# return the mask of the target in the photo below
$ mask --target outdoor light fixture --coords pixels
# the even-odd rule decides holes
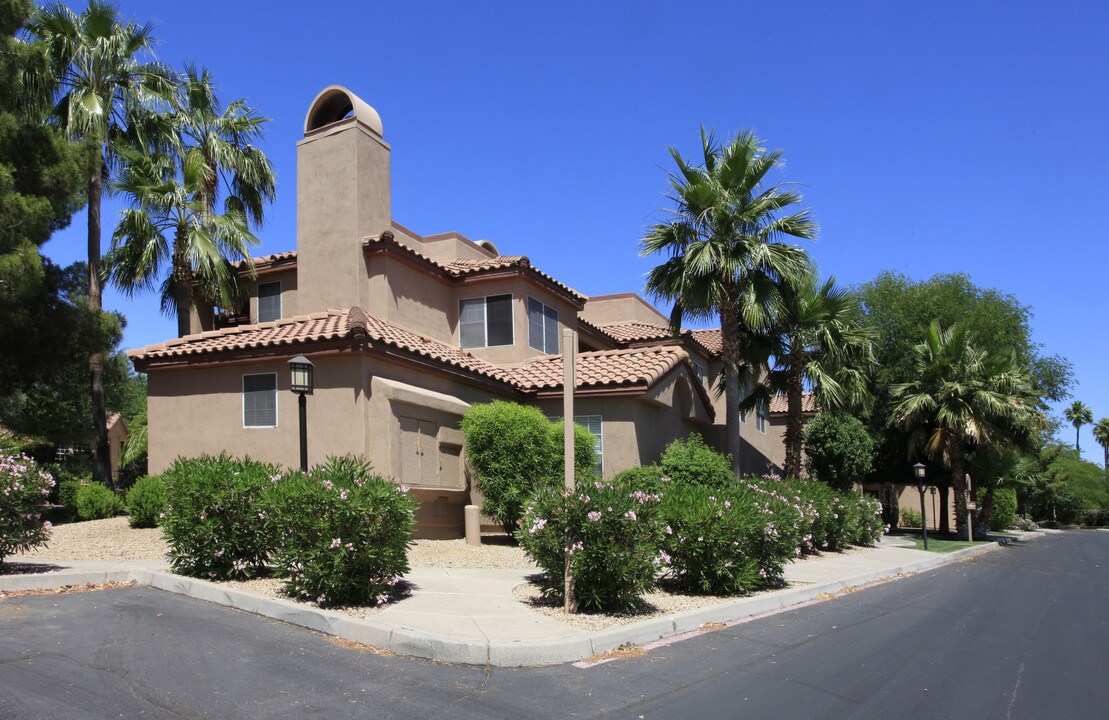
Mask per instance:
[[[307,472],[308,467],[307,440],[306,395],[313,393],[313,364],[301,354],[289,361],[290,373],[290,390],[298,395],[299,412],[300,466],[302,471]]]
[[[291,376],[290,391],[302,394],[313,394],[313,364],[302,355],[299,355],[289,361]]]
[[[927,521],[927,517],[925,507],[925,489],[926,467],[923,463],[917,462],[913,467],[914,474],[916,478],[918,490],[920,494],[921,519],[921,527],[924,545],[924,549],[928,550]]]

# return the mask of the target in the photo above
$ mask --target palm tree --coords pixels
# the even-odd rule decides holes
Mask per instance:
[[[776,368],[768,379],[770,387],[784,388],[787,396],[787,425],[785,435],[786,454],[784,472],[787,477],[800,476],[803,435],[803,396],[805,384],[811,387],[821,408],[832,411],[852,407],[866,408],[871,400],[866,378],[867,366],[873,362],[873,331],[864,325],[859,302],[853,294],[837,285],[834,276],[820,284],[815,267],[811,266],[795,283],[788,283],[781,289],[782,303],[771,332]]]
[[[931,457],[941,459],[950,470],[955,499],[958,531],[970,537],[970,529],[965,527],[967,491],[965,472],[967,447],[999,445],[1018,428],[1034,426],[1029,413],[1035,413],[1030,385],[1011,357],[984,352],[974,347],[965,324],[960,322],[942,330],[938,321],[933,321],[925,333],[924,341],[913,348],[918,379],[895,385],[890,390],[895,401],[888,424],[910,431],[910,454],[921,448]]]
[[[88,218],[88,305],[92,316],[98,319],[102,306],[101,244],[101,203],[104,177],[111,168],[116,140],[128,125],[130,112],[141,104],[171,97],[174,85],[174,75],[160,63],[141,61],[152,49],[152,26],[123,23],[115,6],[101,0],[91,0],[86,10],[78,16],[60,2],[37,9],[25,26],[28,37],[39,42],[52,77],[29,78],[27,84],[33,91],[49,85],[56,102],[54,116],[70,137],[88,147],[87,186]],[[90,352],[94,478],[111,486],[103,380],[104,355],[103,340],[96,339]]]
[[[651,227],[641,242],[641,255],[664,253],[670,257],[650,272],[645,286],[653,297],[673,302],[670,327],[677,334],[684,318],[719,317],[722,335],[723,382],[726,405],[727,451],[731,454],[733,471],[738,475],[740,459],[739,414],[741,380],[752,379],[759,369],[749,349],[745,349],[741,333],[765,326],[780,300],[776,286],[783,280],[802,274],[808,258],[802,249],[782,241],[786,237],[813,239],[817,228],[807,210],[780,217],[778,212],[801,202],[801,196],[786,189],[780,181],[764,187],[765,176],[780,162],[781,151],[766,151],[752,131],[744,131],[725,145],[701,128],[703,166],[691,166],[674,147],[669,150],[678,170],[669,174],[672,219]]]
[[[240,298],[236,271],[229,262],[236,259],[252,270],[249,247],[259,243],[249,227],[264,222],[264,206],[275,198],[275,175],[266,156],[250,142],[261,137],[262,127],[268,121],[239,99],[223,109],[216,96],[210,73],[188,65],[172,113],[146,116],[147,138],[155,138],[153,153],[128,151],[125,169],[116,185],[133,206],[124,212],[115,234],[109,264],[111,282],[128,294],[152,287],[168,258],[171,269],[161,288],[161,307],[166,314],[177,314],[179,335],[188,334],[194,284],[204,298],[220,307],[238,307]],[[217,201],[223,200],[223,212],[217,212]]]
[[[1107,479],[1109,479],[1109,418],[1102,418],[1096,424],[1093,429],[1093,434],[1098,443],[1103,447],[1104,455],[1104,466]]]
[[[1093,423],[1093,416],[1091,410],[1085,403],[1076,400],[1071,406],[1065,409],[1064,413],[1065,417],[1076,429],[1076,441],[1075,448],[1080,451],[1079,440],[1079,435],[1081,426]]]

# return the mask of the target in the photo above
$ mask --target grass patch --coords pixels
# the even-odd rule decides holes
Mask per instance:
[[[947,553],[953,552],[967,548],[988,544],[988,541],[977,541],[973,542],[957,540],[938,539],[929,537],[928,546],[928,552]],[[906,537],[914,543],[915,549],[924,550],[924,543],[922,537],[910,536]]]

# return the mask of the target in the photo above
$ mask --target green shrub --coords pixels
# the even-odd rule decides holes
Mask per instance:
[[[922,524],[922,516],[920,512],[910,507],[906,507],[900,509],[900,526],[910,528],[920,528]]]
[[[839,551],[847,546],[852,517],[848,510],[849,505],[854,504],[822,482],[814,480],[791,479],[776,482],[771,480],[762,481],[764,487],[776,485],[777,490],[800,507],[807,527],[801,542],[802,552]]]
[[[1012,488],[999,488],[994,491],[993,505],[990,520],[990,530],[996,532],[1004,530],[1012,526],[1016,520],[1017,500],[1016,490]]]
[[[0,455],[0,564],[10,553],[26,550],[43,545],[47,542],[51,524],[43,519],[51,490],[56,482],[50,474],[39,469],[31,458],[24,455]]]
[[[527,504],[517,536],[522,547],[544,572],[540,583],[545,597],[555,601],[563,601],[565,552],[569,549],[575,585],[575,596],[580,609],[588,611],[627,611],[635,608],[642,593],[653,584],[655,575],[663,561],[658,549],[662,538],[658,496],[642,491],[628,492],[612,483],[597,481],[591,484],[580,483],[575,494],[553,487],[541,487]]]
[[[862,483],[873,469],[874,443],[865,425],[858,419],[849,415],[820,412],[805,425],[804,446],[806,457],[806,467],[811,477],[824,483],[841,492],[851,491],[855,483]]]
[[[286,589],[290,596],[311,600],[321,605],[341,605],[380,604],[385,603],[400,577],[408,572],[407,554],[411,541],[417,503],[407,490],[375,474],[366,462],[350,457],[330,458],[323,464],[312,468],[308,474],[294,473],[282,478],[274,486],[265,509],[281,532],[275,555],[275,562],[287,577]]]
[[[528,498],[539,486],[561,486],[563,475],[563,424],[549,422],[538,408],[500,401],[489,403],[475,404],[464,415],[461,425],[466,441],[466,457],[475,471],[477,485],[484,498],[482,513],[500,522],[509,534],[515,531]],[[575,467],[577,476],[586,477],[592,474],[596,465],[595,438],[585,427],[575,426]]]
[[[782,581],[784,564],[797,554],[799,512],[759,489],[737,484],[729,488],[714,488],[703,485],[674,482],[662,497],[662,513],[666,523],[661,555],[668,565],[671,577],[681,586],[694,592],[716,594],[743,594]]]
[[[83,521],[111,518],[119,514],[123,507],[123,502],[120,497],[107,487],[98,483],[80,486],[76,492],[75,501],[78,518]]]
[[[176,461],[162,477],[166,487],[168,504],[162,525],[170,548],[167,552],[173,572],[196,577],[215,579],[251,578],[265,565],[275,541],[275,529],[262,508],[263,497],[280,476],[279,468],[248,459],[238,460],[222,455]]]
[[[129,514],[129,523],[132,528],[153,528],[159,525],[167,507],[167,494],[164,482],[158,476],[145,476],[136,481],[126,495],[126,508]]]
[[[676,483],[688,483],[713,487],[722,487],[735,483],[735,477],[732,472],[729,456],[718,452],[708,446],[700,435],[692,434],[685,440],[674,440],[666,446],[660,461],[660,466],[664,475]]]
[[[626,489],[630,491],[639,490],[650,493],[662,493],[669,481],[662,481],[665,476],[660,466],[656,465],[650,465],[624,470],[613,477],[612,482],[615,486]]]
[[[887,529],[882,518],[882,507],[880,502],[877,498],[861,493],[852,492],[844,494],[848,517],[847,541],[853,545],[870,546],[876,544]]]
[[[59,504],[63,506],[63,510],[68,518],[73,519],[77,518],[76,497],[77,491],[83,484],[74,480],[64,480],[57,483],[58,490],[57,495],[57,500]]]

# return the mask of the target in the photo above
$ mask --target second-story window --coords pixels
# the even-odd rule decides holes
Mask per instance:
[[[257,322],[266,322],[281,319],[281,282],[259,283],[258,288],[258,299]]]
[[[559,348],[558,314],[556,310],[534,299],[529,297],[528,302],[529,346],[547,354],[558,354]]]
[[[460,343],[463,348],[473,348],[513,345],[512,294],[505,294],[464,300],[460,301],[459,310],[459,325]]]

